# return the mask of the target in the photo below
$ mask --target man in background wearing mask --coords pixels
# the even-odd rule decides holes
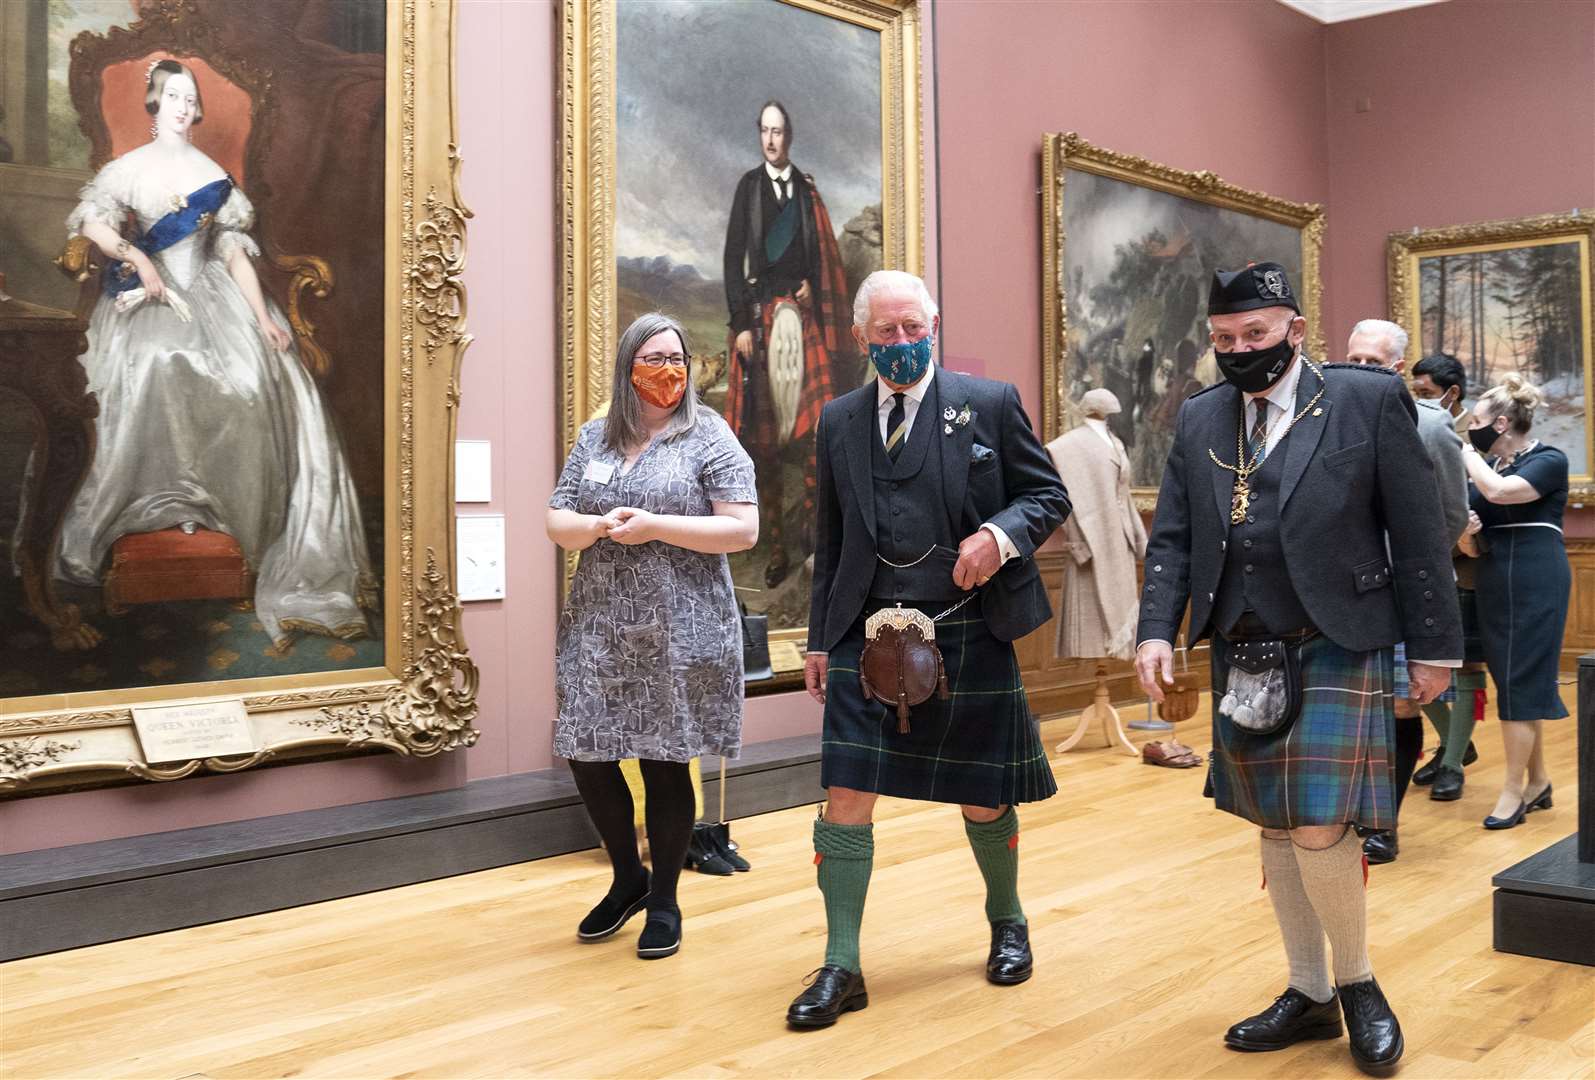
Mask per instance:
[[[1171,646],[1189,604],[1191,641],[1213,638],[1214,728],[1208,791],[1217,806],[1259,826],[1264,875],[1289,960],[1289,984],[1271,1006],[1229,1028],[1224,1042],[1238,1050],[1273,1051],[1307,1039],[1335,1038],[1348,1028],[1352,1056],[1365,1069],[1393,1065],[1405,1049],[1399,1023],[1375,980],[1368,955],[1363,852],[1352,826],[1393,827],[1392,646],[1405,639],[1413,697],[1426,703],[1449,684],[1446,661],[1462,654],[1450,559],[1432,469],[1417,432],[1414,403],[1401,380],[1383,368],[1315,364],[1299,352],[1308,330],[1283,267],[1262,263],[1214,274],[1208,304],[1210,334],[1225,381],[1189,398],[1181,410],[1148,541],[1136,664],[1143,688],[1158,702],[1173,679]],[[1295,688],[1289,696],[1260,693],[1258,685]],[[1326,963],[1325,936],[1332,947],[1333,969]]]
[[[1463,632],[1464,664],[1454,677],[1454,693],[1449,700],[1438,699],[1422,709],[1436,728],[1441,744],[1429,763],[1415,772],[1411,781],[1417,786],[1430,786],[1430,799],[1451,802],[1462,797],[1465,767],[1478,759],[1471,734],[1487,705],[1487,675],[1474,591],[1478,535],[1471,531],[1452,552]],[[1412,369],[1412,392],[1415,398],[1435,404],[1449,416],[1459,436],[1466,439],[1471,413],[1464,405],[1468,381],[1465,368],[1454,355],[1439,353],[1421,359]]]
[[[1028,709],[1012,643],[1052,616],[1033,553],[1070,513],[1066,492],[1011,385],[934,368],[930,360],[940,315],[922,280],[902,271],[877,271],[863,281],[853,308],[853,336],[868,353],[877,378],[826,405],[818,428],[816,549],[805,675],[808,692],[824,705],[821,779],[828,801],[813,831],[818,881],[825,903],[828,933],[824,963],[811,986],[788,1008],[787,1022],[797,1028],[824,1027],[867,1004],[858,939],[873,856],[873,807],[879,795],[961,805],[973,856],[985,880],[991,943],[985,977],[999,985],[1021,983],[1033,972],[1027,925],[1017,891],[1017,803],[1046,799],[1057,791],[1036,721]],[[859,672],[868,616],[899,605],[932,619],[950,696],[933,695],[908,711],[907,721],[864,692]]]
[[[1468,523],[1467,483],[1462,458],[1462,442],[1449,415],[1435,403],[1417,400],[1418,431],[1433,466],[1446,534],[1453,544],[1461,538]],[[1395,648],[1396,680],[1394,711],[1396,737],[1394,775],[1397,817],[1423,748],[1423,727],[1419,703],[1413,698],[1405,674],[1405,652],[1400,643]],[[1402,374],[1409,335],[1396,323],[1378,319],[1364,319],[1354,326],[1347,345],[1347,363],[1379,366]],[[1394,861],[1399,851],[1397,831],[1393,829],[1367,832],[1362,845],[1370,863],[1382,864]],[[1445,707],[1456,698],[1451,686],[1427,705]],[[1454,794],[1460,795],[1459,783]]]

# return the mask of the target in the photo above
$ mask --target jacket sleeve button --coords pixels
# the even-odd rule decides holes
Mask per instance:
[[[1434,617],[1429,617],[1425,619],[1425,626],[1432,627],[1435,623]]]

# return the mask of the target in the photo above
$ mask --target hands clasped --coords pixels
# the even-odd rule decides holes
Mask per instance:
[[[617,507],[606,514],[594,518],[593,528],[599,538],[607,538],[621,544],[634,545],[659,539],[657,516],[642,509],[630,507]]]

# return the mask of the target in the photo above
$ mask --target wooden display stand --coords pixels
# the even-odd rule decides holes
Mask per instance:
[[[1130,740],[1125,731],[1116,708],[1111,704],[1107,687],[1107,665],[1099,661],[1095,671],[1096,686],[1093,702],[1081,712],[1076,730],[1055,748],[1058,753],[1068,752],[1078,744],[1094,722],[1100,722],[1107,747],[1120,747],[1132,756],[1140,757],[1140,751]]]

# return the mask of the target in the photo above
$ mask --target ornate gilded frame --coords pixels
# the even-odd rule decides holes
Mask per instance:
[[[1065,282],[1064,196],[1067,170],[1077,169],[1230,210],[1275,221],[1301,230],[1303,278],[1299,288],[1308,325],[1308,352],[1324,356],[1320,262],[1326,218],[1321,205],[1298,203],[1231,184],[1210,171],[1187,171],[1095,146],[1074,132],[1044,134],[1042,151],[1043,239],[1043,439],[1049,441],[1060,434],[1063,416],[1061,374],[1067,370],[1067,316]],[[1136,488],[1137,504],[1149,510],[1156,496],[1155,489]]]
[[[560,462],[564,462],[582,424],[608,400],[609,367],[619,336],[615,256],[615,16],[617,0],[563,0],[561,54],[558,87],[561,118],[560,250],[561,270],[559,394],[562,405]],[[883,243],[886,266],[923,273],[923,179],[919,0],[771,0],[857,24],[880,33],[883,82],[881,129],[883,173],[890,183],[883,195]],[[770,627],[770,641],[802,641],[807,635],[803,627]],[[574,559],[566,559],[567,574],[574,569]]]
[[[459,194],[454,62],[455,0],[388,0],[385,343],[385,522],[384,613],[385,666],[363,670],[185,684],[169,687],[0,699],[0,798],[133,780],[167,781],[203,773],[233,772],[271,762],[381,749],[421,758],[475,743],[478,674],[459,629],[460,611],[454,590],[453,459],[462,360],[472,338],[465,331],[465,220],[472,215]],[[243,704],[259,749],[249,755],[153,765],[144,760],[132,721],[132,706],[235,698]],[[227,62],[193,0],[155,0],[132,26],[73,42],[73,49],[105,49],[107,58],[132,58],[155,48]],[[290,307],[301,340],[311,335],[299,307],[302,289],[316,295],[331,282],[318,282],[314,268],[294,287]],[[269,95],[271,71],[234,66],[225,74]]]
[[[1576,501],[1595,498],[1595,403],[1590,402],[1590,393],[1595,387],[1595,311],[1592,307],[1592,250],[1595,246],[1595,215],[1575,210],[1567,214],[1551,214],[1389,234],[1387,242],[1387,280],[1389,316],[1406,328],[1415,351],[1422,349],[1419,276],[1419,261],[1423,258],[1571,242],[1579,245],[1581,254],[1581,308],[1583,317],[1585,400],[1584,424],[1586,460],[1591,471],[1570,476],[1570,497]]]

